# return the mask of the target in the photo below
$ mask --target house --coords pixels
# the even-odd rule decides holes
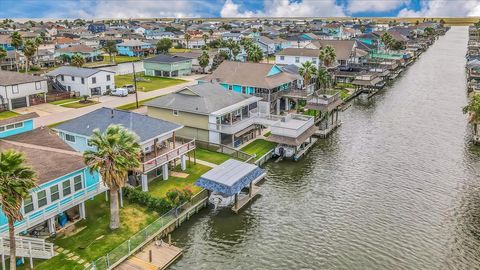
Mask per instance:
[[[149,31],[145,31],[144,35],[146,39],[160,39],[164,38],[175,39],[176,37],[176,35],[175,34],[171,32],[167,32],[160,30],[151,30]]]
[[[6,52],[6,57],[2,59],[0,59],[0,69],[3,70],[17,70],[17,64],[19,68],[23,66],[25,64],[26,60],[25,56],[19,53],[19,52],[15,50],[11,50]]]
[[[185,57],[173,55],[160,54],[150,58],[143,60],[145,72],[145,75],[151,76],[172,77],[185,76],[191,74],[192,66],[192,59]]]
[[[39,117],[37,113],[29,113],[27,114],[23,114],[13,117],[0,120],[0,138],[3,138],[22,133],[32,130],[34,128],[34,124],[33,119]]]
[[[153,45],[151,44],[136,40],[128,40],[123,42],[116,45],[117,49],[119,55],[132,56],[140,57],[141,56],[146,56],[146,55],[154,53],[155,49]]]
[[[335,51],[336,57],[335,61],[334,66],[340,66],[340,68],[348,68],[349,64],[360,64],[364,62],[368,56],[368,53],[358,48],[356,40],[316,40],[318,41],[313,41],[306,45],[305,48],[316,49],[322,49],[328,46],[332,47]]]
[[[6,51],[12,51],[16,49],[11,45],[11,39],[9,35],[0,35],[0,48],[2,48]]]
[[[40,234],[49,235],[79,219],[86,218],[85,201],[106,190],[97,172],[91,173],[89,168],[85,165],[82,155],[74,150],[57,136],[53,131],[46,127],[34,128],[33,124],[25,125],[20,133],[0,138],[0,151],[11,149],[21,152],[25,155],[27,165],[31,167],[37,173],[36,181],[38,186],[32,189],[27,197],[23,200],[21,211],[24,219],[15,223],[15,232],[19,234],[36,236]],[[25,123],[33,121],[26,114],[0,121],[0,126],[9,125],[13,123]],[[0,233],[5,233],[9,230],[6,216],[1,211],[0,216]]]
[[[136,113],[114,109],[106,108],[101,108],[58,125],[54,129],[65,142],[77,151],[82,152],[95,149],[88,142],[94,130],[98,129],[102,132],[106,130],[108,126],[113,124],[120,125],[137,134],[139,143],[142,149],[142,153],[141,157],[142,161],[140,168],[134,172],[130,172],[128,179],[129,184],[134,186],[141,185],[144,191],[148,191],[148,182],[160,176],[166,181],[168,178],[169,163],[179,160],[181,165],[182,170],[186,170],[186,162],[188,153],[195,149],[195,140],[183,140],[176,137],[176,133],[184,126],[178,124]]]
[[[30,106],[30,102],[31,98],[41,95],[45,95],[48,91],[47,84],[47,79],[43,77],[9,71],[4,71],[0,70],[0,106],[9,110]]]
[[[89,96],[105,94],[107,91],[115,88],[115,83],[114,72],[110,71],[91,68],[84,68],[69,66],[63,66],[51,71],[46,74],[55,84],[59,84],[65,90],[78,92],[81,96],[85,95]]]
[[[80,45],[80,41],[67,37],[58,37],[52,41],[55,45],[55,48],[63,48],[71,46]]]
[[[106,27],[105,24],[101,23],[92,23],[88,25],[87,29],[91,32],[96,34],[97,33],[105,32],[106,31]]]
[[[312,63],[319,68],[320,62],[319,57],[320,51],[319,49],[299,48],[287,48],[276,54],[275,59],[275,63],[279,65],[295,65],[301,67],[304,63],[308,61]]]
[[[79,55],[83,57],[84,58],[86,62],[92,62],[98,60],[101,54],[100,50],[94,48],[86,45],[80,44],[82,45],[74,45],[61,48],[55,50],[55,57],[59,57],[63,55],[65,55],[69,57],[69,58],[73,58],[75,55]]]
[[[203,69],[199,64],[198,58],[202,55],[203,52],[198,50],[193,50],[195,51],[174,53],[175,54],[172,55],[181,57],[190,58],[192,61],[192,71],[197,72],[203,72]],[[216,53],[212,51],[208,51],[209,57],[209,62],[207,66],[205,68],[206,71],[210,69],[211,67]]]
[[[274,40],[271,39],[265,36],[261,36],[256,40],[256,44],[260,47],[264,54],[265,55],[271,55],[275,53],[276,51],[277,46]]]

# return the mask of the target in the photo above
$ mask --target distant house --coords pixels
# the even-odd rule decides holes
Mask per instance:
[[[174,33],[170,32],[167,32],[159,30],[152,30],[148,31],[146,30],[144,35],[146,39],[159,39],[166,38],[173,39],[176,37]]]
[[[287,48],[276,54],[275,59],[275,63],[281,65],[295,65],[301,67],[305,62],[310,61],[319,68],[320,63],[319,58],[320,49],[296,48]]]
[[[82,68],[70,66],[63,66],[47,73],[46,75],[52,79],[56,84],[60,84],[66,91],[78,91],[82,96],[85,95],[89,96],[105,94],[107,91],[115,88],[115,77],[114,79],[115,72],[90,68]]]
[[[260,36],[256,41],[256,43],[262,50],[265,56],[266,55],[271,55],[275,53],[277,48],[275,41],[265,36]]]
[[[47,84],[47,79],[43,77],[30,75],[11,71],[0,71],[0,106],[1,106],[9,110],[24,107],[30,106],[30,98],[40,95],[44,95],[48,91]]]
[[[138,57],[141,56],[145,56],[149,54],[152,54],[155,50],[154,46],[151,44],[136,40],[127,40],[127,41],[120,43],[116,45],[117,49],[119,55],[130,56],[134,56]]]
[[[157,56],[143,60],[144,63],[145,75],[151,76],[172,77],[176,77],[181,76],[190,75],[192,70],[192,59],[190,58],[180,56],[172,55],[159,54]]]
[[[76,55],[80,55],[86,60],[84,61],[90,62],[98,60],[98,59],[101,54],[100,50],[94,48],[89,46],[83,45],[72,45],[74,46],[70,46],[61,48],[55,50],[55,57],[59,57],[63,55],[67,55],[70,59]]]
[[[91,32],[94,33],[99,33],[104,32],[106,31],[106,27],[105,24],[101,23],[92,23],[90,24],[89,24],[87,29]]]
[[[80,45],[80,41],[79,40],[75,40],[71,38],[65,37],[58,37],[52,41],[55,45],[55,48],[63,48],[71,46]]]
[[[0,48],[2,48],[7,51],[12,51],[16,49],[12,46],[11,45],[11,40],[10,36],[6,35],[0,35]]]

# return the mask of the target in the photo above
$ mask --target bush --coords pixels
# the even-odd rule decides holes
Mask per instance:
[[[158,212],[161,215],[171,210],[172,208],[177,207],[184,203],[188,201],[192,198],[193,194],[192,190],[188,186],[181,190],[177,188],[174,188],[168,191],[165,198],[157,198],[152,196],[148,193],[140,190],[136,188],[128,187],[124,187],[123,190],[124,197],[131,203],[136,203],[142,205],[146,207],[150,210]]]

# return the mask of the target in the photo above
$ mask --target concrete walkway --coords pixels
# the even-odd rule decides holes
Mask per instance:
[[[42,104],[20,109],[18,112],[23,114],[32,112],[36,112],[41,116],[35,120],[35,122],[37,127],[50,125],[56,123],[66,121],[88,113],[102,107],[113,108],[130,103],[135,102],[135,94],[131,94],[126,97],[122,97],[102,96],[98,98],[101,103],[77,109],[67,108],[56,105],[48,104]],[[185,77],[181,77],[179,78],[189,81],[184,83],[177,85],[160,89],[147,92],[138,92],[138,100],[140,101],[146,99],[155,97],[173,92],[179,90],[183,87],[196,84],[196,79],[205,75],[192,75]],[[98,100],[95,97],[94,100]]]
[[[213,163],[202,160],[201,160],[197,158],[196,161],[198,163],[202,165],[203,165],[213,168],[219,165]]]

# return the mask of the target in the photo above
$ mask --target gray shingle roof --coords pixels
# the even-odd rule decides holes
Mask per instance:
[[[91,68],[83,68],[71,66],[62,66],[48,73],[45,75],[50,76],[66,75],[71,76],[87,78],[101,71],[106,71],[104,70],[97,69]],[[107,71],[105,72],[109,72],[111,71]]]
[[[191,60],[191,58],[189,58],[181,56],[173,55],[160,54],[156,56],[151,58],[145,59],[144,62],[151,62],[168,63],[172,63],[184,61]]]
[[[94,129],[99,128],[103,133],[110,124],[119,124],[136,133],[139,137],[141,142],[147,141],[165,133],[172,132],[178,129],[182,128],[182,126],[177,124],[143,115],[136,113],[114,109],[106,108],[101,108],[84,115],[61,124],[54,128],[57,130],[61,130],[89,137],[92,133]]]
[[[253,102],[256,100],[260,100],[260,98],[238,93],[233,91],[229,91],[218,84],[214,83],[203,83],[196,85],[187,87],[174,93],[159,97],[144,104],[147,106],[167,109],[171,109],[199,114],[208,114],[249,99]]]
[[[28,83],[47,80],[46,79],[46,78],[38,76],[34,76],[32,75],[15,72],[8,71],[4,71],[0,70],[0,85],[4,86],[17,84]]]

